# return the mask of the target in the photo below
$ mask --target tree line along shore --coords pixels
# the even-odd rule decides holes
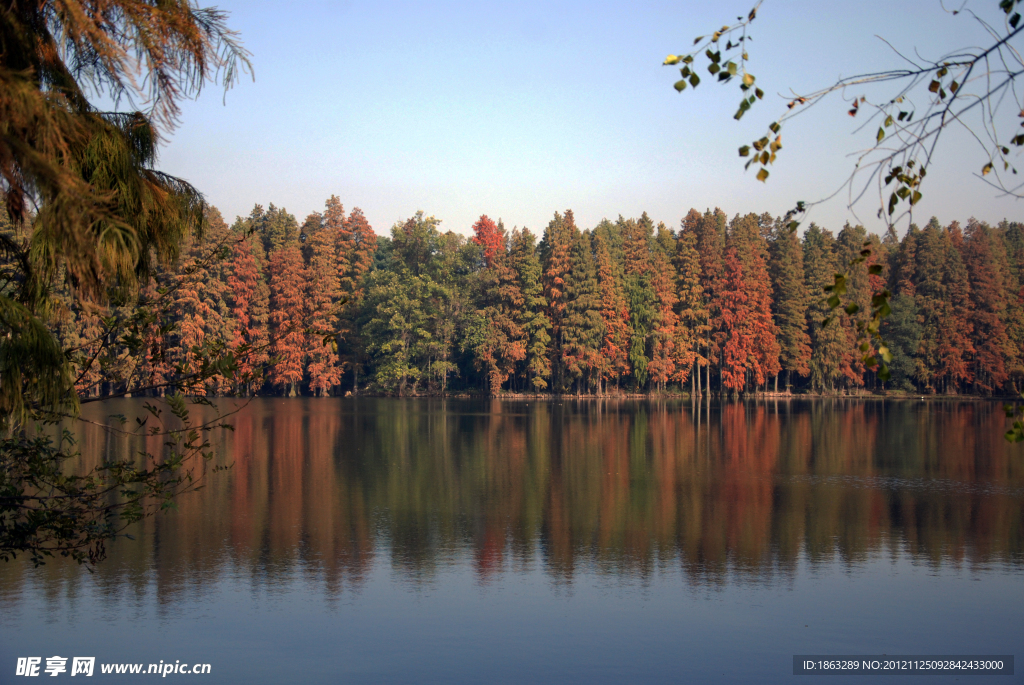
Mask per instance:
[[[892,230],[882,237],[848,224],[836,233],[811,223],[800,237],[769,213],[728,216],[721,210],[690,210],[675,229],[647,217],[606,219],[589,229],[577,227],[572,210],[556,213],[540,235],[481,216],[468,236],[441,229],[441,221],[422,212],[392,226],[389,236],[377,236],[359,208],[347,212],[334,195],[300,223],[283,208],[258,206],[229,226],[214,207],[207,210],[208,231],[186,246],[176,264],[159,269],[131,301],[86,307],[56,282],[58,308],[48,322],[73,357],[77,390],[82,397],[165,394],[179,389],[174,380],[198,368],[219,350],[241,351],[232,370],[205,379],[199,390],[209,395],[481,394],[519,396],[770,394],[1007,395],[1024,389],[1024,227],[1013,221],[912,225],[901,238]],[[887,383],[863,364],[857,345],[856,316],[845,313],[847,304],[869,312],[872,293],[891,291],[891,311],[880,331],[893,356]],[[136,333],[142,344],[131,346],[110,335],[118,321],[147,306],[151,312]],[[843,308],[830,309],[823,289],[845,270],[848,276]],[[3,216],[1,230],[14,240],[31,241],[30,231]],[[867,245],[871,256],[851,266]]]

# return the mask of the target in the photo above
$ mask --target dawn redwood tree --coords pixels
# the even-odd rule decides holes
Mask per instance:
[[[915,297],[922,323],[922,335],[919,353],[922,366],[920,375],[927,389],[933,392],[955,390],[959,383],[970,380],[969,357],[974,351],[970,341],[969,302],[970,298],[969,283],[959,250],[955,249],[952,231],[944,229],[934,217],[921,232],[917,242],[914,281]]]
[[[271,253],[269,269],[270,281],[270,319],[272,338],[271,354],[278,360],[270,369],[269,378],[270,383],[281,387],[287,396],[296,396],[303,378],[305,357],[308,346],[306,330],[303,324],[307,312],[305,300],[306,275],[301,253],[296,239]]]
[[[257,238],[246,231],[244,224],[236,224],[233,230],[236,236],[233,241],[228,279],[229,316],[233,326],[233,333],[228,347],[235,352],[244,345],[250,353],[240,355],[240,377],[249,379],[244,387],[235,390],[244,394],[258,391],[263,384],[262,370],[269,357],[269,287],[258,255]]]
[[[600,308],[604,333],[598,362],[599,368],[599,386],[613,379],[618,389],[620,377],[629,372],[628,349],[631,334],[629,323],[629,311],[622,289],[622,284],[606,239],[595,230],[592,236],[594,247],[599,294],[601,303]],[[604,388],[598,387],[599,392],[603,392]]]
[[[943,267],[943,277],[947,299],[947,311],[951,314],[943,323],[944,332],[938,350],[941,362],[939,374],[944,378],[944,392],[959,392],[961,385],[973,381],[973,373],[971,360],[976,352],[972,342],[973,326],[971,319],[971,297],[969,277],[963,259],[963,233],[957,221],[945,229],[946,257]]]
[[[338,356],[336,338],[339,326],[339,309],[342,303],[339,275],[341,271],[336,246],[341,227],[336,221],[329,225],[322,221],[321,214],[312,214],[318,229],[307,240],[310,255],[306,274],[306,310],[311,333],[308,337],[307,366],[310,391],[317,396],[328,396],[333,388],[341,383],[342,365]]]
[[[223,281],[218,264],[206,260],[212,245],[222,242],[228,230],[219,213],[212,209],[208,213],[210,228],[205,240],[194,240],[180,268],[175,284],[171,306],[177,322],[168,335],[166,356],[178,373],[186,375],[197,373],[203,363],[202,345],[207,338],[225,340],[229,339],[228,322],[223,315],[227,308],[220,305],[226,297],[227,284]],[[216,392],[224,391],[225,379],[217,376],[207,381],[207,391]]]
[[[721,325],[723,337],[721,370],[723,387],[735,392],[741,392],[745,388],[748,366],[751,362],[754,342],[754,330],[750,318],[751,312],[748,306],[748,295],[741,263],[735,247],[731,246],[726,249],[723,261],[725,269],[718,294]]]
[[[1024,73],[1020,68],[1021,8],[1019,0],[991,1],[986,3],[989,16],[980,8],[951,11],[986,36],[980,44],[950,45],[930,57],[916,51],[912,60],[904,56],[910,52],[893,46],[898,66],[851,73],[812,91],[791,91],[786,108],[773,115],[757,138],[739,147],[739,156],[747,159],[743,168],[755,167],[757,181],[767,182],[770,168],[782,150],[782,131],[797,116],[832,96],[833,103],[853,117],[866,110],[869,119],[857,127],[858,134],[872,137],[854,156],[852,171],[835,191],[814,202],[797,201],[784,219],[788,229],[795,230],[808,210],[845,190],[857,198],[878,178],[878,216],[891,228],[905,218],[909,222],[924,193],[926,175],[941,149],[940,142],[959,132],[980,146],[969,169],[1005,195],[1024,199],[1024,190],[1016,180],[1015,154],[1024,144],[1024,136],[1018,133],[1016,114],[1024,110],[1019,80]],[[750,63],[751,28],[760,8],[759,1],[746,16],[739,16],[734,23],[703,32],[681,55],[670,54],[662,64],[679,66],[681,79],[673,85],[678,92],[696,88],[706,67],[721,83],[740,88],[740,102],[733,118],[739,120],[766,95],[747,68]],[[955,389],[969,379],[969,322],[955,312],[945,319],[945,330],[935,322],[940,308],[930,289],[917,303],[925,324],[921,351],[922,371],[930,388]],[[876,353],[884,341],[872,330],[891,312],[889,289],[873,291],[869,310],[858,323],[869,326],[870,343],[860,345],[861,363],[878,369],[880,379],[888,377],[887,362]],[[969,298],[953,263],[948,274],[951,296],[965,302]],[[1007,436],[1013,441],[1024,440],[1024,422],[1018,422]],[[830,309],[840,309],[841,298],[828,295]],[[849,262],[840,264],[839,278],[847,278]],[[849,100],[850,88],[865,89]],[[845,373],[849,379],[857,369],[851,364]],[[865,247],[874,256],[878,245]],[[880,287],[879,279],[868,281]]]
[[[167,354],[168,341],[166,334],[172,326],[171,313],[159,309],[153,313],[153,319],[147,323],[144,330],[144,355],[140,362],[138,374],[141,385],[154,387],[154,394],[162,397],[167,391],[166,383],[173,377],[173,369]],[[139,302],[145,307],[145,303],[158,301],[160,297],[160,289],[156,274],[140,291]],[[99,375],[99,369],[93,371],[96,375],[96,379]]]
[[[701,280],[700,263],[696,247],[696,222],[700,221],[701,215],[692,208],[683,222],[676,244],[674,263],[677,275],[677,311],[678,319],[676,344],[677,362],[677,380],[685,385],[685,375],[691,374],[691,392],[694,397],[702,395],[700,368],[707,365],[707,357],[703,356],[709,344],[709,310]]]
[[[709,304],[709,327],[705,387],[711,392],[711,365],[720,363],[720,345],[722,340],[720,314],[717,305],[720,300],[719,293],[720,286],[719,282],[723,274],[723,264],[722,260],[725,243],[726,219],[724,212],[716,207],[714,211],[707,210],[696,227],[696,248],[700,265],[700,277],[705,299]]]
[[[482,215],[472,226],[473,234],[472,240],[476,244],[482,247],[485,263],[489,267],[491,266],[495,253],[503,248],[506,243],[506,237],[503,230],[499,230],[498,226],[486,215]]]
[[[749,330],[748,368],[752,375],[752,380],[756,388],[765,385],[768,378],[777,375],[780,370],[779,358],[780,350],[771,313],[771,284],[767,263],[768,251],[762,228],[762,223],[757,215],[749,214],[743,217],[737,216],[731,224],[727,238],[727,245],[735,249],[742,269],[747,315],[745,324]]]
[[[1004,323],[1007,310],[1005,276],[994,256],[994,236],[989,226],[972,219],[968,223],[965,236],[961,248],[970,283],[970,321],[973,331],[972,341],[975,350],[974,365],[972,372],[975,390],[990,393],[998,391],[1009,378],[1005,364],[1012,354],[1011,342]]]
[[[539,248],[543,269],[543,295],[547,305],[546,316],[551,325],[549,356],[553,389],[560,391],[563,386],[562,360],[563,338],[563,326],[567,300],[566,287],[571,264],[571,249],[578,233],[571,210],[566,210],[564,216],[556,212],[546,229]]]
[[[101,324],[101,310],[87,303],[79,302],[73,311],[74,336],[66,341],[66,347],[78,353],[76,357],[84,361],[71,367],[75,391],[78,395],[89,398],[99,397],[104,376],[99,365],[88,361],[97,358],[102,349],[101,340],[104,330]],[[171,365],[166,356],[168,341],[162,332],[158,337],[151,334],[148,342],[151,349],[158,346],[162,351],[156,355],[161,361],[158,371],[171,371]]]
[[[346,268],[342,283],[342,294],[351,298],[353,303],[358,303],[362,295],[363,280],[369,271],[374,261],[374,254],[377,248],[377,237],[368,221],[360,208],[354,207],[345,221],[346,240],[350,241],[351,248],[339,256],[345,259]]]
[[[675,310],[678,301],[676,272],[670,256],[675,250],[675,240],[668,229],[659,224],[657,247],[652,253],[651,258],[652,278],[651,285],[654,296],[655,310],[652,333],[651,358],[648,367],[652,381],[661,393],[665,392],[667,383],[676,376],[678,356],[676,346],[678,335],[678,316]]]

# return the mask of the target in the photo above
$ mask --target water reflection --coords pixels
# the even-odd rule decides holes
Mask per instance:
[[[180,500],[178,511],[139,524],[135,542],[119,541],[93,583],[113,607],[139,602],[152,590],[165,611],[225,573],[244,579],[255,592],[281,592],[297,580],[318,584],[329,599],[362,587],[375,563],[387,563],[411,584],[429,583],[441,568],[468,563],[482,585],[505,573],[541,567],[555,583],[571,584],[581,571],[642,580],[666,564],[680,569],[689,583],[714,587],[735,583],[788,583],[801,563],[859,565],[872,559],[903,556],[933,565],[1008,566],[1019,572],[1024,556],[1024,459],[1002,440],[1003,413],[993,404],[840,401],[716,403],[597,401],[526,402],[363,399],[255,400],[232,420],[236,431],[217,435],[218,463],[232,463],[231,470],[209,476],[205,488]],[[42,593],[72,595],[82,574],[71,566],[54,562],[37,572],[19,563],[0,565],[0,583],[9,609],[22,583],[37,583]],[[95,460],[139,449],[88,425],[79,436],[83,452]],[[89,408],[97,419],[112,413],[136,413],[141,405],[128,400]]]

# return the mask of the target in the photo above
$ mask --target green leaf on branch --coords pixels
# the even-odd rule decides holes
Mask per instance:
[[[890,380],[891,376],[889,369],[887,364],[883,363],[877,374],[878,377],[881,381],[886,382]]]

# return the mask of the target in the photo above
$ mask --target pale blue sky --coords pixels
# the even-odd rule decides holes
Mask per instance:
[[[671,88],[678,72],[660,64],[667,54],[684,52],[695,38],[750,10],[751,0],[716,3],[484,2],[413,3],[267,2],[219,2],[252,54],[256,81],[244,79],[225,99],[215,87],[184,107],[183,121],[161,153],[161,169],[192,181],[230,221],[257,203],[284,206],[300,220],[335,193],[347,208],[360,206],[379,235],[420,209],[441,219],[443,228],[466,233],[480,213],[541,232],[554,212],[572,208],[581,227],[591,227],[603,217],[636,216],[645,211],[674,227],[689,208],[722,207],[729,215],[751,211],[781,214],[798,200],[816,200],[837,188],[853,164],[845,155],[863,146],[840,99],[823,106],[784,130],[784,148],[766,186],[744,171],[735,149],[760,133],[785,104],[775,93],[827,85],[837,77],[899,64],[875,33],[904,49],[935,57],[951,48],[982,42],[979,32],[967,17],[945,14],[938,2],[765,2],[754,25],[750,68],[768,95],[740,124],[732,120],[739,91],[706,80],[697,91],[678,94]],[[969,174],[987,161],[980,150],[950,138],[944,147],[943,162],[933,167],[915,219],[1021,219],[1021,204],[1003,198]],[[835,230],[852,217],[842,196],[815,210],[810,219]],[[878,232],[877,195],[857,206],[863,224]],[[995,0],[970,5],[993,19]]]

